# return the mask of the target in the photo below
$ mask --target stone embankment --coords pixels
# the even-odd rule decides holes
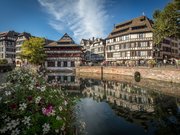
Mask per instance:
[[[136,71],[140,72],[141,76],[141,80],[143,78],[156,80],[169,82],[176,83],[180,83],[180,70],[178,69],[166,69],[156,68],[138,67],[110,67],[92,66],[81,66],[76,68],[76,73],[89,73],[89,74],[93,73],[97,74],[101,74],[102,77],[104,73],[105,74],[114,74],[119,75],[134,76],[134,74]]]

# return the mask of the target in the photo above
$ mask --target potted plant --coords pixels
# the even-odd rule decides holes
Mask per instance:
[[[153,59],[151,59],[147,61],[148,66],[151,68],[152,68],[156,65],[156,61]]]

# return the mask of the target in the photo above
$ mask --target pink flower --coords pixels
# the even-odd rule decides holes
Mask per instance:
[[[49,107],[43,108],[42,109],[42,113],[45,115],[49,116],[54,114],[54,111],[52,105],[47,106]]]
[[[32,101],[32,96],[28,96],[27,98],[29,102]]]
[[[14,103],[10,105],[10,108],[14,110],[15,109],[17,108],[17,105]]]

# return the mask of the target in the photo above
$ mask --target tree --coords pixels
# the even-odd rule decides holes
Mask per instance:
[[[164,38],[169,37],[175,37],[180,38],[180,24],[179,3],[180,5],[179,1],[175,0],[174,0],[165,7],[162,11],[158,10],[155,11],[153,15],[154,21],[153,29],[154,39],[155,44],[159,44]]]
[[[38,65],[42,64],[44,62],[46,54],[45,53],[44,47],[45,43],[45,39],[41,38],[34,37],[30,38],[31,39],[25,41],[22,46],[21,49],[22,50],[20,56],[22,57],[20,58],[27,59],[27,61],[31,63],[31,64]]]

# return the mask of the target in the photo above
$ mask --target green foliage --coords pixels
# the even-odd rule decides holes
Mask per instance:
[[[32,64],[38,65],[43,63],[45,59],[45,50],[44,52],[45,39],[41,38],[33,37],[34,38],[30,38],[30,39],[25,41],[22,46],[21,49],[22,49],[21,54],[20,53],[21,58],[26,59]]]
[[[7,59],[0,59],[0,64],[7,64],[8,63]]]
[[[174,1],[170,3],[162,10],[163,11],[157,10],[155,11],[153,15],[154,20],[153,31],[154,36],[152,37],[155,39],[153,39],[156,44],[159,44],[163,39],[167,37],[171,37],[171,36],[180,38],[180,26],[179,28],[180,23],[179,20],[180,22],[179,6],[179,2],[175,1]]]
[[[147,61],[147,64],[150,66],[155,66],[156,65],[156,61],[153,59],[151,59]]]

